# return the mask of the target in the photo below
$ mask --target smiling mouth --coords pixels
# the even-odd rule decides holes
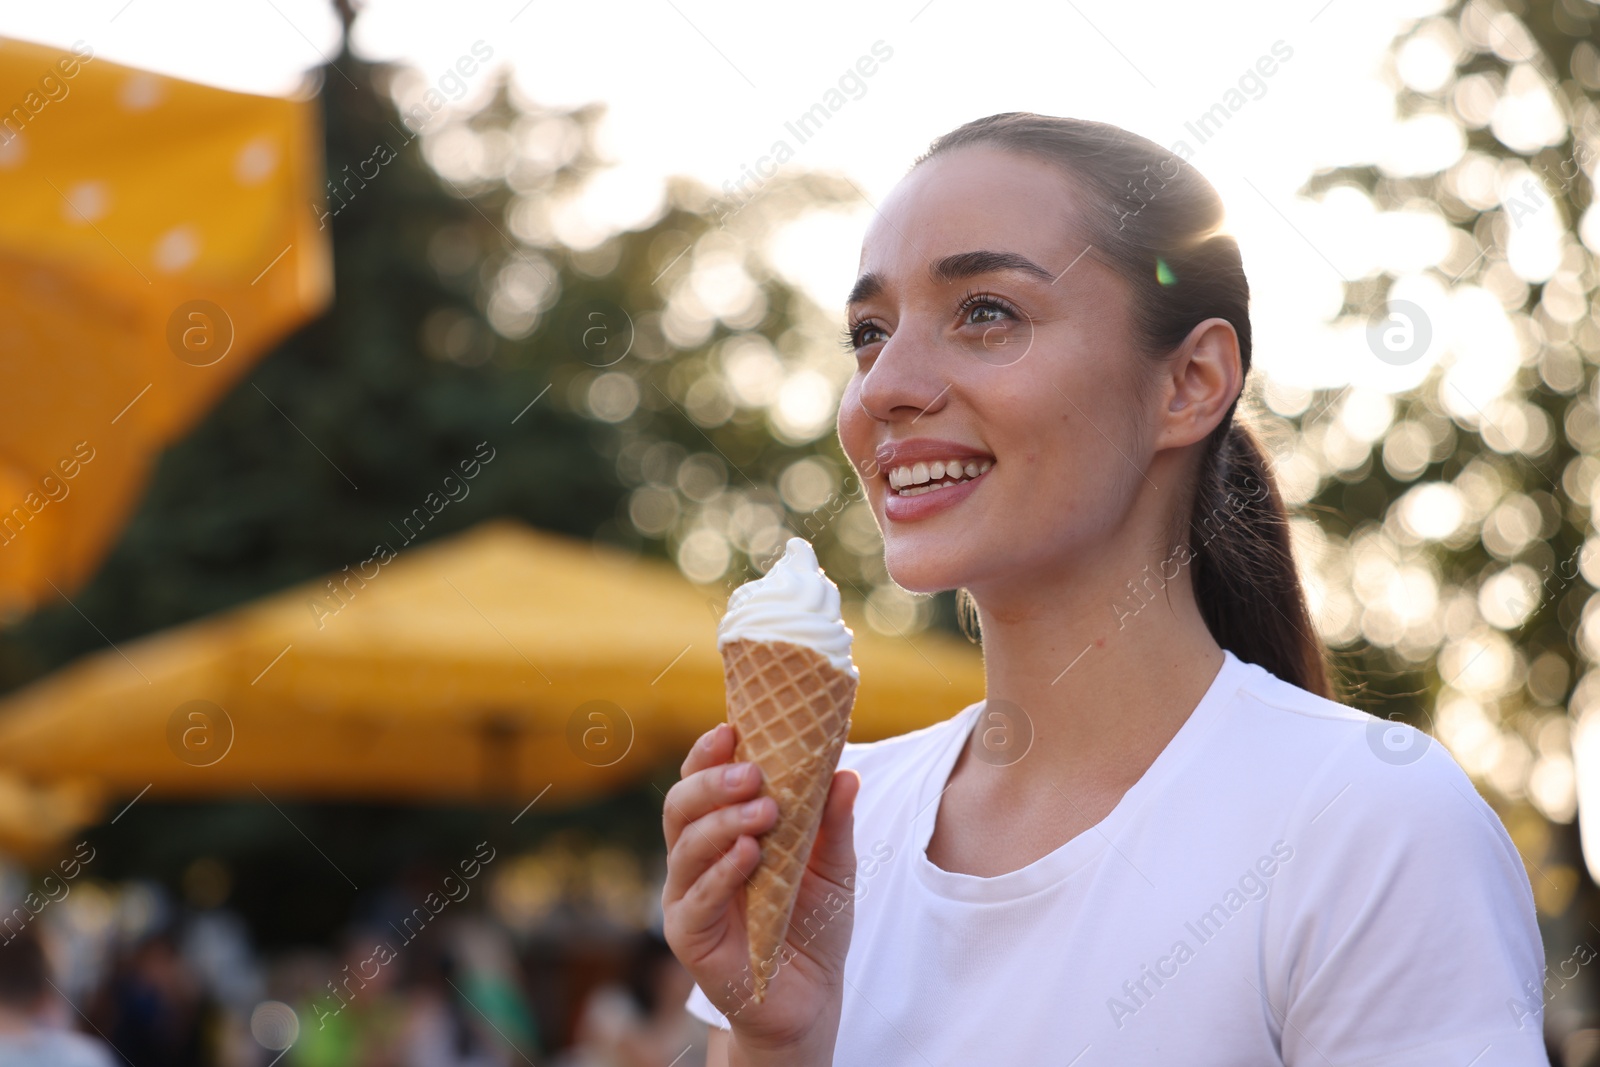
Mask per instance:
[[[900,497],[917,496],[973,480],[987,472],[995,464],[992,459],[953,460],[904,465],[891,469],[887,476],[890,487]]]

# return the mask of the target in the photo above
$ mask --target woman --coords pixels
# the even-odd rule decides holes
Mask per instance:
[[[791,925],[790,951],[760,1005],[746,997],[742,883],[776,814],[752,767],[732,764],[732,730],[723,724],[695,745],[663,810],[670,865],[663,899],[669,943],[699,985],[689,1007],[713,1025],[709,1064],[1410,1065],[1542,1065],[1543,958],[1527,874],[1502,825],[1449,755],[1422,735],[1333,702],[1289,545],[1286,517],[1261,447],[1233,417],[1251,356],[1246,280],[1214,189],[1192,169],[1143,138],[1097,123],[1015,113],[978,120],[941,137],[886,200],[867,233],[849,306],[849,342],[857,364],[839,411],[839,435],[880,524],[889,574],[910,591],[964,588],[981,627],[988,700],[914,734],[846,748],[796,913],[829,921]]]

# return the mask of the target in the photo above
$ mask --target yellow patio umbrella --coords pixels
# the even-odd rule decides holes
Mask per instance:
[[[97,820],[104,804],[103,792],[97,784],[83,779],[69,779],[43,786],[34,786],[9,773],[0,772],[0,852],[27,860],[38,859],[72,832]]]
[[[724,684],[715,631],[723,600],[684,579],[672,565],[505,522],[493,522],[429,547],[407,548],[396,539],[330,577],[236,610],[88,657],[0,703],[0,767],[39,783],[76,775],[99,781],[111,794],[179,797],[246,796],[525,803],[550,792],[549,802],[595,796],[680,759],[693,739],[725,716]],[[884,637],[849,619],[857,636],[855,655],[862,675],[852,737],[859,740],[897,734],[947,717],[982,695],[982,664],[976,648],[942,634]]]
[[[272,343],[325,307],[331,296],[331,245],[315,210],[324,183],[316,103],[223,91],[110,63],[83,42],[66,49],[0,38],[0,179],[7,197],[0,219],[0,422],[0,620],[16,618],[59,590],[68,593],[92,573],[139,497],[155,454],[189,427]]]

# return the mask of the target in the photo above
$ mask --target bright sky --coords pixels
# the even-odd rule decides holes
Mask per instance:
[[[1416,217],[1376,216],[1360,197],[1316,206],[1293,193],[1318,166],[1378,162],[1400,171],[1454,160],[1461,146],[1447,131],[1399,127],[1394,116],[1392,74],[1384,76],[1386,48],[1404,20],[1436,10],[1438,0],[1240,0],[1222,4],[1074,0],[1061,4],[915,0],[879,5],[823,0],[780,8],[731,0],[455,0],[370,0],[355,27],[355,49],[366,57],[409,61],[434,83],[479,40],[509,65],[529,97],[552,106],[601,101],[609,107],[602,143],[616,167],[597,181],[586,208],[598,222],[620,227],[650,214],[668,174],[690,175],[719,190],[783,138],[796,152],[786,167],[839,170],[877,203],[934,136],[975,117],[1008,109],[1072,115],[1117,123],[1169,146],[1186,141],[1196,165],[1222,192],[1252,280],[1258,367],[1285,383],[1331,386],[1353,381],[1392,391],[1417,383],[1437,356],[1399,367],[1376,360],[1360,337],[1323,327],[1342,302],[1341,276],[1356,279],[1381,267],[1419,270],[1444,249],[1442,229]],[[84,39],[104,58],[250,92],[285,93],[337,47],[338,23],[327,0],[92,0],[71,5],[15,5],[0,13],[0,34],[65,45]],[[870,207],[811,218],[777,246],[779,265],[827,308],[838,308],[852,279]],[[784,126],[818,102],[875,45],[881,61],[819,133],[802,143]],[[1187,128],[1246,77],[1242,106],[1204,144]],[[489,84],[481,73],[470,79],[469,93]],[[1254,76],[1263,56],[1272,76]]]

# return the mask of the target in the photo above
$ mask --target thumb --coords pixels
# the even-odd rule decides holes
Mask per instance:
[[[853,811],[861,780],[857,771],[843,770],[835,773],[825,805],[822,821],[809,863],[810,868],[821,877],[841,885],[851,885],[857,862],[853,839]]]

